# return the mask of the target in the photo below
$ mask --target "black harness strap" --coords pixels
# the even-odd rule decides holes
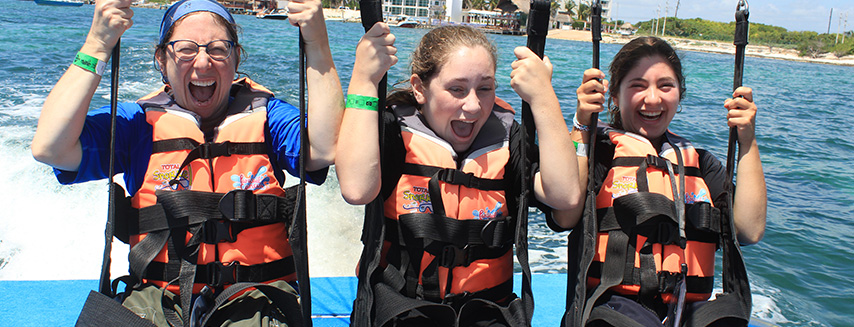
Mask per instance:
[[[477,177],[470,173],[465,173],[456,169],[452,169],[425,165],[421,165],[408,163],[404,163],[402,170],[403,174],[426,177],[431,177],[439,181],[454,185],[459,185],[480,190],[491,191],[507,189],[508,183],[505,179],[486,179]]]
[[[198,147],[200,143],[190,138],[174,138],[176,139],[157,140],[152,143],[152,154],[157,153],[170,152],[175,151],[188,150],[192,150]]]
[[[253,265],[241,265],[236,262],[227,263],[217,262],[213,262],[201,265],[196,265],[196,271],[194,279],[194,283],[202,283],[217,288],[228,285],[243,282],[265,282],[295,273],[296,271],[292,258],[284,258],[271,262]],[[153,280],[164,281],[170,281],[179,277],[180,271],[166,263],[158,262],[151,262],[144,274],[144,278]]]
[[[131,311],[112,298],[94,291],[90,291],[75,325],[77,327],[156,327],[153,323],[138,316],[135,312]]]
[[[515,219],[508,217],[501,219],[479,220],[471,219],[461,220],[430,214],[422,214],[414,213],[401,215],[399,219],[399,226],[405,238],[404,242],[417,238],[440,242],[460,247],[483,245],[489,247],[503,247],[512,243],[513,239]]]
[[[212,308],[218,308],[229,301],[231,297],[242,291],[253,288],[263,293],[284,315],[287,320],[287,326],[305,326],[304,318],[301,314],[300,305],[299,301],[296,295],[267,284],[259,283],[238,283],[227,288],[216,297]],[[210,310],[203,315],[199,326],[208,326],[208,323],[213,317],[215,310]]]
[[[263,142],[234,142],[226,141],[221,143],[213,142],[208,142],[199,144],[190,151],[178,170],[179,174],[172,180],[170,181],[170,185],[175,185],[178,181],[181,171],[185,168],[193,161],[199,159],[211,159],[222,156],[241,155],[266,155],[267,145]],[[186,145],[196,143],[195,141],[182,138],[170,143],[169,140],[164,140],[162,145],[158,145],[158,150],[168,149],[181,150],[186,150]]]

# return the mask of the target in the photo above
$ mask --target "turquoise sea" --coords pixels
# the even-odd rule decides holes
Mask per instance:
[[[753,315],[782,326],[853,326],[854,314],[854,155],[853,116],[846,111],[854,97],[854,68],[753,58],[746,58],[744,84],[753,87],[760,110],[757,131],[769,193],[768,226],[764,241],[742,249],[747,261],[753,293]],[[36,6],[32,1],[0,0],[0,154],[0,280],[97,279],[100,264],[107,199],[106,182],[95,182],[67,187],[58,185],[49,168],[33,161],[29,148],[43,100],[81,47],[91,22],[93,5],[71,8]],[[726,55],[682,51],[688,89],[681,113],[677,115],[671,128],[724,159],[728,135],[722,104],[731,91],[733,57]],[[361,208],[349,206],[341,200],[333,170],[325,185],[309,189],[309,224],[312,276],[352,275],[360,248]],[[294,104],[297,100],[297,29],[282,21],[261,20],[250,16],[237,16],[243,31],[241,40],[248,53],[239,70]],[[119,101],[133,101],[162,85],[153,64],[153,48],[163,10],[135,9],[134,25],[122,39]],[[548,39],[545,51],[555,65],[554,81],[567,121],[574,114],[575,92],[582,71],[591,65],[591,43]],[[541,215],[533,211],[530,240],[533,271],[540,273],[565,273],[566,233],[555,234],[546,228]],[[328,21],[333,54],[345,89],[352,68],[354,47],[363,32],[360,24]],[[500,51],[498,95],[518,108],[520,101],[508,84],[513,47],[526,44],[523,36],[492,36]],[[394,29],[402,62],[389,72],[389,82],[406,78],[408,55],[424,30]],[[126,247],[115,246],[113,276],[126,273]],[[109,80],[105,77],[97,91],[93,106],[109,104]],[[602,44],[602,67],[606,67],[619,45]]]

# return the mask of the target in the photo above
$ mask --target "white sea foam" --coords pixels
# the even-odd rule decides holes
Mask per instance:
[[[104,231],[107,213],[107,180],[67,186],[59,185],[49,167],[33,160],[30,150],[30,141],[34,132],[34,126],[10,124],[12,120],[36,120],[45,98],[21,97],[29,100],[16,105],[4,100],[3,120],[0,129],[0,167],[4,168],[0,173],[0,266],[0,280],[44,280],[97,279],[100,273],[104,243]],[[353,275],[361,248],[362,209],[345,203],[340,194],[333,169],[323,186],[308,185],[307,190],[309,256],[312,276],[332,276]],[[113,241],[111,276],[116,277],[128,274],[127,258],[128,246],[118,241]],[[143,83],[132,83],[127,87],[134,90],[151,89],[150,85]],[[290,185],[299,181],[290,175],[287,180]]]

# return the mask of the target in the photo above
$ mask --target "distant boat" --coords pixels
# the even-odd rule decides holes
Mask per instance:
[[[78,7],[83,5],[84,3],[82,1],[60,0],[34,0],[35,3],[39,5],[62,6],[67,6]]]
[[[410,16],[404,15],[393,15],[388,18],[387,21],[389,25],[398,27],[409,28],[415,28],[423,24],[416,19],[412,19]]]
[[[288,12],[287,8],[283,8],[281,9],[277,9],[270,12],[269,13],[265,12],[258,13],[256,16],[257,18],[268,19],[280,20],[284,20],[288,19]]]
[[[397,27],[410,28],[415,28],[419,26],[419,22],[411,20],[406,19],[402,21],[401,21],[396,25]]]

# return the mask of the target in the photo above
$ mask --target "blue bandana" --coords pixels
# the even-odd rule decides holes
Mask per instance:
[[[202,11],[210,12],[219,15],[231,23],[235,23],[234,18],[223,5],[213,0],[182,0],[170,6],[165,13],[160,26],[160,32],[159,43],[163,42],[166,36],[166,34],[172,27],[175,22],[190,13]]]

